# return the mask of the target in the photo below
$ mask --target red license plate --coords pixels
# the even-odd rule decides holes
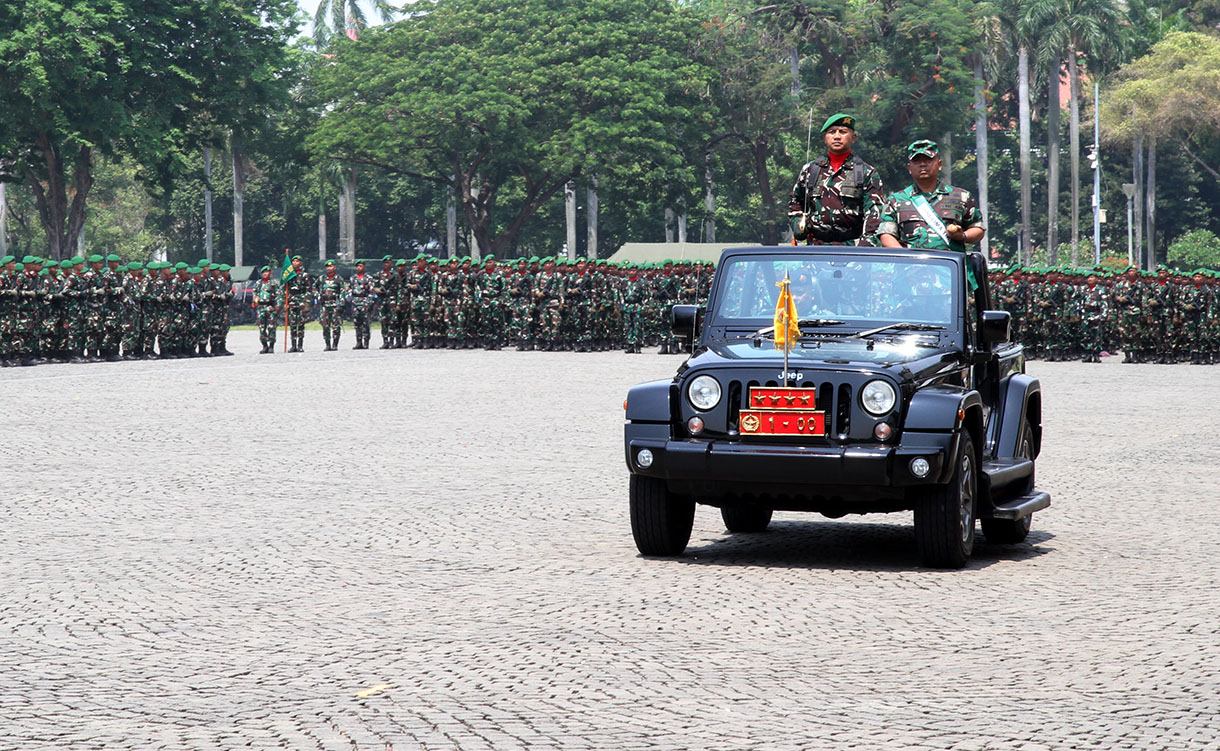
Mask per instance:
[[[741,435],[804,436],[825,436],[825,413],[816,411],[778,410],[743,410],[740,414],[739,426]]]
[[[808,388],[762,387],[751,387],[750,392],[749,407],[753,409],[768,410],[812,410],[816,408],[815,401],[815,389]]]

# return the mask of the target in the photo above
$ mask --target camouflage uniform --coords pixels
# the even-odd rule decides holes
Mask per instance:
[[[508,290],[508,283],[504,274],[493,265],[484,269],[475,277],[476,293],[479,309],[480,337],[485,348],[489,350],[500,350],[507,334],[506,325],[506,301]]]
[[[790,194],[789,207],[790,216],[805,214],[808,218],[804,233],[794,229],[795,238],[815,245],[877,245],[877,234],[881,212],[885,199],[883,184],[876,170],[861,159],[849,154],[838,169],[832,169],[829,156],[824,155],[804,165]]]
[[[321,307],[319,318],[322,327],[325,344],[325,351],[334,351],[337,347],[342,329],[342,307],[347,288],[347,284],[343,278],[334,272],[334,262],[328,262],[325,273],[316,280],[315,293]]]
[[[649,294],[648,286],[633,268],[621,291],[621,307],[623,314],[623,333],[626,353],[640,353],[643,340],[643,323],[642,319],[645,302]]]
[[[375,290],[376,284],[374,277],[364,272],[357,271],[349,280],[349,287],[353,313],[353,323],[357,341],[353,349],[367,349],[371,335],[370,326],[370,318],[376,302]]]
[[[552,352],[560,347],[560,320],[564,281],[561,275],[553,269],[544,268],[534,277],[534,285],[532,293],[538,312],[537,328],[539,349]]]
[[[392,347],[395,339],[394,327],[396,319],[394,304],[397,294],[398,276],[395,272],[389,256],[384,256],[383,261],[383,269],[376,274],[374,290],[379,299],[380,303],[378,308],[380,321],[382,341],[381,349],[388,349]]]
[[[1107,320],[1109,320],[1109,297],[1108,288],[1101,284],[1096,283],[1096,279],[1091,276],[1087,285],[1077,288],[1076,298],[1080,311],[1080,329],[1079,333],[1080,347],[1083,351],[1082,358],[1085,362],[1100,362],[1100,355],[1105,341]]]
[[[58,362],[66,362],[66,358],[63,283],[63,279],[58,273],[60,267],[55,261],[49,261],[48,269],[41,278],[40,297],[42,305],[40,316],[41,326],[39,347],[43,356]]]
[[[38,355],[38,341],[41,280],[34,268],[34,264],[30,263],[18,273],[16,284],[17,295],[16,299],[13,344],[13,353],[23,365],[33,365]]]
[[[393,348],[404,348],[408,346],[411,324],[411,307],[415,290],[412,289],[411,270],[405,259],[400,259],[396,264],[395,282],[394,317],[392,326],[394,333]]]
[[[133,266],[122,279],[122,348],[124,358],[130,360],[138,359],[143,355],[141,334],[143,314],[143,292],[144,280],[138,266]]]
[[[277,323],[279,319],[276,311],[282,303],[280,286],[270,274],[266,280],[260,279],[253,285],[253,304],[255,308],[261,346],[263,347],[259,354],[273,353],[276,341]]]
[[[289,334],[291,342],[289,352],[304,352],[303,345],[305,324],[312,307],[312,297],[314,290],[314,283],[312,278],[303,267],[297,271],[295,276],[282,284],[282,291],[284,302],[287,312]]]
[[[507,281],[507,289],[510,320],[509,329],[509,338],[517,341],[517,351],[532,350],[534,334],[532,315],[533,305],[532,291],[533,287],[533,275],[529,272],[528,265],[524,260],[517,264],[517,270],[511,274]]]

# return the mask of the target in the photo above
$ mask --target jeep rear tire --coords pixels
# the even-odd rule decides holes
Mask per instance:
[[[663,481],[655,478],[632,474],[630,478],[630,517],[633,536],[638,550],[643,556],[677,556],[683,552],[689,540],[692,529],[695,504],[693,500],[676,496],[670,492]]]
[[[1032,514],[1019,519],[981,519],[982,532],[989,544],[1018,544],[1025,540],[1031,528]],[[1033,429],[1026,420],[1022,425],[1021,437],[1016,452],[1016,456],[1034,461],[1035,452]],[[1031,471],[1026,490],[1034,489],[1034,472]]]
[[[922,562],[928,566],[940,568],[962,568],[972,553],[975,534],[975,511],[977,491],[977,462],[972,435],[967,431],[962,431],[953,463],[954,470],[949,482],[943,485],[920,488],[916,491],[914,521],[916,542]]]
[[[732,533],[760,533],[766,531],[772,517],[773,511],[769,509],[754,507],[721,507],[721,515],[727,530]]]

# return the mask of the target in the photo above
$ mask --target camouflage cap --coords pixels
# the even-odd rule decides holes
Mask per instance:
[[[853,116],[845,113],[837,113],[826,119],[821,129],[821,133],[824,133],[832,127],[838,125],[855,130],[855,120]]]
[[[912,142],[907,148],[908,156],[908,162],[918,156],[927,156],[931,158],[935,158],[939,156],[938,151],[939,148],[937,142],[927,139],[923,139]]]

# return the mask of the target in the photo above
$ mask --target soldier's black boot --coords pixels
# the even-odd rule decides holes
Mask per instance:
[[[662,342],[658,351],[658,354],[669,354],[669,346],[668,342]]]

